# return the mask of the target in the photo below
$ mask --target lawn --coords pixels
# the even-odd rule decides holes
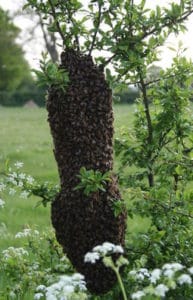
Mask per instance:
[[[10,167],[17,161],[21,161],[24,163],[23,172],[31,175],[41,182],[48,181],[58,183],[57,167],[54,159],[52,141],[47,120],[47,114],[45,109],[9,108],[4,108],[0,107],[0,125],[1,131],[0,136],[1,144],[0,161],[0,172],[2,173],[4,167],[5,161],[9,161]],[[50,207],[45,208],[41,206],[35,207],[38,199],[34,197],[26,199],[22,199],[17,195],[11,196],[5,193],[0,195],[6,202],[5,207],[0,210],[0,232],[1,236],[0,243],[0,249],[4,249],[10,246],[17,246],[19,242],[14,238],[15,234],[23,228],[29,227],[36,228],[41,231],[51,226],[50,217]],[[121,128],[130,126],[132,122],[134,107],[129,105],[117,105],[114,107],[115,127],[115,136],[119,135]],[[137,231],[139,222],[129,220],[129,227],[131,231],[134,227]],[[116,160],[115,166],[119,163]]]

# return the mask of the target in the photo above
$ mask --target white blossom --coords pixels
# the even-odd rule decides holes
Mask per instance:
[[[15,293],[13,292],[15,291],[10,291],[9,296],[11,299],[16,299],[17,297]]]
[[[76,273],[72,275],[72,280],[75,281],[79,281],[84,280],[84,276],[83,275],[79,273]]]
[[[142,291],[138,291],[134,293],[131,295],[132,300],[133,299],[141,299],[144,295],[145,297],[145,293]]]
[[[14,177],[10,177],[9,176],[8,181],[14,185],[17,185],[17,182],[15,178]]]
[[[13,165],[18,169],[19,169],[23,167],[24,163],[19,161],[18,161]]]
[[[154,269],[151,273],[150,278],[150,282],[154,284],[158,281],[156,280],[159,280],[161,275],[161,270],[159,269]]]
[[[170,290],[169,289],[166,285],[162,284],[159,284],[159,285],[155,287],[154,292],[154,293],[156,296],[165,297],[166,292]]]
[[[49,292],[47,293],[46,294],[46,300],[57,300],[57,297],[51,293]]]
[[[44,288],[44,286],[43,285],[42,292],[44,292],[46,300],[65,300],[73,293],[74,293],[77,288],[82,292],[86,290],[86,284],[83,279],[84,279],[84,276],[80,274],[76,273],[71,276],[67,276],[67,275],[60,276],[59,281],[49,286]],[[36,290],[40,291],[41,290],[40,287],[42,286],[39,286]]]
[[[134,276],[136,276],[137,272],[136,270],[131,270],[129,273],[129,275]]]
[[[44,295],[41,293],[36,293],[34,296],[34,300],[38,300],[42,298]]]
[[[134,277],[135,277],[135,279],[143,281],[145,278],[146,277],[148,277],[149,279],[150,275],[147,269],[146,268],[142,268],[138,270],[133,270],[129,272],[130,275]]]
[[[0,200],[0,208],[3,208],[5,204],[5,201],[1,199]]]
[[[183,269],[184,267],[182,264],[178,263],[169,263],[171,264],[168,263],[166,264],[164,264],[162,268],[165,269],[171,269],[175,271],[178,271]]]
[[[18,187],[23,187],[23,182],[21,181],[18,182]]]
[[[9,180],[11,180],[17,178],[17,173],[15,172],[10,173],[8,174],[9,178]]]
[[[92,251],[95,252],[97,252],[103,255],[107,255],[109,253],[118,253],[122,254],[124,251],[122,247],[122,246],[118,245],[114,245],[114,244],[109,242],[105,242],[101,245],[97,245],[99,246],[94,247]]]
[[[88,263],[92,263],[93,265],[98,259],[99,261],[100,257],[99,253],[95,252],[90,252],[86,253],[86,254],[84,258],[84,262]]]
[[[118,253],[123,254],[124,252],[124,251],[123,247],[119,245],[115,245],[113,251],[114,253]]]
[[[193,267],[190,267],[188,270],[190,274],[193,274]]]
[[[27,255],[27,256],[29,255],[28,251],[21,247],[20,248],[11,247],[7,248],[8,249],[2,251],[3,256],[5,260],[7,260],[11,258],[16,257],[21,258],[23,256]]]
[[[7,186],[3,183],[0,183],[0,192],[4,191],[6,187]]]
[[[150,275],[149,276],[149,272],[146,268],[143,268],[139,269],[139,272],[143,274],[145,277],[149,277]]]
[[[101,245],[99,245],[93,248],[94,253],[95,252],[98,252],[104,255],[105,255],[110,252],[114,252],[113,251],[115,245],[111,243],[107,242],[105,242]]]
[[[179,276],[177,282],[178,280],[178,282],[180,285],[185,284],[192,284],[192,280],[190,276],[191,275],[185,274],[183,274]]]
[[[165,269],[163,273],[163,275],[171,279],[174,275],[175,274],[175,270],[171,269]]]
[[[24,173],[20,173],[18,176],[19,179],[24,180],[26,178],[26,174]]]
[[[28,176],[27,175],[26,180],[28,184],[33,184],[34,182],[34,178],[32,176]]]
[[[30,229],[31,228],[27,228],[25,229],[21,232],[16,233],[15,238],[19,238],[28,237],[35,235],[37,235],[35,236],[39,235],[39,231]]]
[[[20,197],[25,199],[29,196],[29,192],[27,191],[23,191],[20,195]]]
[[[36,287],[36,291],[39,291],[37,292],[41,291],[45,291],[46,290],[46,286],[44,285],[40,285]]]
[[[9,191],[9,195],[14,195],[16,192],[17,191],[13,188],[10,188]]]
[[[143,281],[145,277],[143,274],[139,272],[139,273],[136,274],[136,279]]]

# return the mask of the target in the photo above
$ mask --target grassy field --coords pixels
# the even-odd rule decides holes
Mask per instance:
[[[45,109],[8,108],[0,108],[0,126],[1,130],[0,137],[0,172],[2,172],[6,160],[8,160],[11,167],[16,161],[20,161],[24,162],[23,172],[33,176],[40,182],[49,181],[56,183],[58,182],[57,166],[54,159],[52,141],[47,120],[47,114]],[[45,208],[41,206],[35,208],[38,199],[34,197],[27,199],[21,199],[18,195],[10,196],[4,193],[0,197],[6,201],[5,207],[0,210],[0,249],[4,249],[10,246],[17,246],[18,241],[14,237],[16,233],[27,226],[38,228],[41,231],[51,226],[50,219],[50,211],[49,207]],[[115,135],[118,135],[122,127],[130,127],[132,120],[132,113],[134,110],[134,106],[124,105],[122,106],[118,105],[114,107],[115,125]],[[130,221],[129,228],[136,228],[138,223]]]

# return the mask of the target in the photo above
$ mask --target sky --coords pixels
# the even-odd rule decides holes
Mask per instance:
[[[29,29],[33,26],[34,22],[33,17],[31,21],[30,19],[23,16],[16,16],[14,21],[17,26],[21,28],[20,41],[22,44],[26,57],[30,63],[33,68],[39,68],[39,60],[41,57],[41,53],[44,49],[44,45],[42,35],[40,30],[36,29],[35,33],[36,39],[32,41],[28,40],[29,36]],[[176,55],[172,51],[167,48],[169,47],[178,48],[179,41],[182,41],[184,48],[187,48],[186,55],[193,60],[193,14],[186,23],[188,31],[184,34],[180,34],[177,38],[175,35],[171,35],[162,51],[161,58],[161,62],[159,63],[162,67],[166,67],[170,65],[172,60],[172,56]],[[25,0],[0,0],[0,6],[4,9],[9,10],[11,14],[14,14],[18,9],[22,7],[22,5]],[[157,5],[164,6],[173,0],[147,0],[147,7],[153,8]],[[178,3],[180,0],[172,1]],[[136,2],[140,2],[140,0],[135,0]],[[83,0],[84,2],[89,0]]]

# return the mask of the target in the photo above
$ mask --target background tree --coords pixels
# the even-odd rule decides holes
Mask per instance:
[[[13,24],[9,17],[7,12],[3,11],[0,7],[0,66],[0,89],[1,93],[6,92],[12,93],[20,84],[25,76],[30,77],[30,70],[28,65],[24,58],[23,52],[20,46],[16,44],[16,39],[19,33],[19,29]]]
[[[14,25],[12,21],[7,12],[0,8],[0,103],[3,105],[23,105],[26,101],[31,99],[35,100],[38,104],[43,105],[44,101],[44,91],[36,87],[35,82],[31,74],[29,65],[25,59],[24,54],[22,48],[16,41],[20,32],[19,28]]]
[[[62,43],[60,38],[59,38],[57,33],[52,31],[52,25],[53,21],[51,15],[47,21],[46,22],[42,19],[42,15],[37,11],[35,11],[29,7],[24,10],[22,8],[26,2],[25,0],[18,2],[18,7],[16,11],[12,13],[12,17],[14,21],[19,20],[22,18],[24,22],[29,23],[23,31],[22,29],[21,36],[21,40],[23,45],[27,44],[29,45],[33,45],[34,43],[38,43],[43,52],[47,52],[53,62],[57,62],[59,59],[59,48],[58,44]]]

